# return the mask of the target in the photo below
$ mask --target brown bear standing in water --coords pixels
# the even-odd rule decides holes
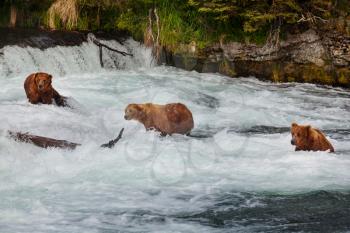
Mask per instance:
[[[291,126],[291,131],[292,137],[291,144],[296,146],[295,151],[303,150],[304,151],[325,151],[329,150],[330,152],[334,152],[334,149],[331,143],[327,140],[325,136],[320,130],[313,128],[309,125],[305,126],[296,124],[297,123],[293,123]]]
[[[124,119],[129,120],[136,120],[143,124],[147,130],[154,129],[160,132],[162,136],[171,135],[175,133],[180,134],[189,134],[192,129],[193,129],[194,125],[192,114],[188,108],[184,105],[180,103],[175,103],[163,105],[158,105],[150,103],[145,104],[130,104],[126,107]]]
[[[65,97],[61,96],[51,85],[52,81],[52,76],[46,73],[38,72],[40,73],[35,73],[28,76],[25,81],[24,84],[24,88],[28,99],[30,103],[35,104],[41,103],[46,104],[52,104],[52,99],[54,99],[57,105],[60,106],[66,106],[66,104]]]

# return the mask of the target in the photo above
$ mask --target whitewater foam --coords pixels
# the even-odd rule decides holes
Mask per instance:
[[[220,196],[244,193],[266,193],[293,194],[321,190],[350,190],[350,143],[346,133],[350,128],[350,94],[347,90],[322,88],[307,84],[292,84],[288,86],[261,82],[255,79],[232,79],[216,74],[201,74],[163,66],[155,67],[149,65],[152,59],[150,51],[131,41],[122,46],[112,41],[105,41],[110,45],[139,55],[129,58],[105,54],[106,68],[99,67],[98,48],[88,41],[80,46],[67,48],[59,47],[42,51],[33,48],[5,47],[4,56],[0,56],[0,128],[2,132],[0,139],[0,225],[4,232],[94,232],[105,231],[212,232],[217,230],[207,225],[184,219],[180,216],[207,210]],[[179,136],[160,138],[156,132],[148,132],[137,122],[124,120],[124,109],[128,103],[145,103],[183,102],[192,110],[195,122],[194,135],[199,134],[207,136],[202,138]],[[61,93],[75,102],[76,109],[62,108],[52,105],[32,105],[27,102],[23,88],[23,82],[27,74],[39,70],[54,73],[53,85]],[[334,154],[323,152],[294,152],[287,129],[293,121],[303,124],[307,123],[325,130],[338,152]],[[82,143],[76,150],[44,149],[11,140],[4,133],[8,129]],[[255,198],[242,195],[243,201],[234,208],[257,208],[265,205]],[[125,130],[123,139],[112,149],[103,149],[98,146],[115,137],[123,126]],[[255,130],[262,125],[263,132]],[[247,229],[240,225],[236,229]]]

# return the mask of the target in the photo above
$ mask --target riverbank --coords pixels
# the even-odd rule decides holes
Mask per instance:
[[[335,31],[318,31],[310,29],[302,33],[288,35],[286,39],[277,44],[269,43],[262,45],[241,43],[237,42],[222,43],[218,43],[200,50],[194,44],[182,46],[180,50],[173,52],[163,48],[160,58],[158,62],[188,70],[194,70],[200,72],[217,72],[232,77],[241,77],[254,76],[261,80],[267,80],[275,82],[292,82],[311,83],[344,87],[350,88],[350,37]]]

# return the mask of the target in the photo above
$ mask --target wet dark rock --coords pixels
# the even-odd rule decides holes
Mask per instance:
[[[272,45],[268,44],[261,46],[253,44],[248,44],[233,42],[222,44],[217,44],[195,52],[185,51],[173,53],[164,49],[160,57],[160,63],[163,63],[188,70],[195,70],[199,72],[216,72],[233,77],[242,77],[254,76],[259,79],[270,80],[276,82],[304,82],[345,87],[350,87],[350,37],[335,31],[317,31],[310,29],[302,33],[288,35],[286,39],[277,44]]]
[[[65,31],[53,30],[53,31],[37,29],[11,28],[0,28],[0,49],[7,45],[16,45],[22,47],[26,47],[28,46],[41,49],[46,49],[51,47],[60,46],[77,46],[88,40],[87,39],[87,35],[91,32],[87,31]],[[126,32],[93,32],[96,37],[100,39],[104,39],[109,40],[113,39],[123,43],[128,36]]]

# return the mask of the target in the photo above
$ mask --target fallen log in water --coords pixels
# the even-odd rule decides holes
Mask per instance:
[[[72,150],[81,145],[81,144],[71,142],[64,140],[60,140],[44,137],[33,135],[26,133],[15,132],[9,131],[9,136],[19,142],[31,143],[39,147],[46,148],[53,147],[55,148],[70,149]]]
[[[8,131],[9,136],[15,140],[19,142],[30,143],[43,148],[58,148],[75,150],[77,146],[81,146],[81,144],[67,141],[65,140],[59,140],[51,138],[34,135],[27,133],[16,132]],[[116,143],[122,138],[122,134],[123,134],[124,129],[123,127],[117,138],[112,140],[107,143],[101,145],[100,147],[107,148],[113,148]]]

